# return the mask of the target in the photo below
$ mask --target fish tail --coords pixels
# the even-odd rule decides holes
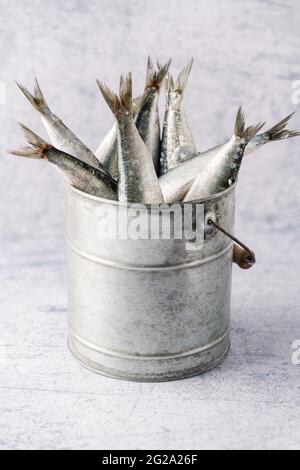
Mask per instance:
[[[104,99],[110,108],[112,112],[116,115],[119,114],[122,108],[122,104],[119,98],[108,86],[101,82],[97,80],[97,83],[99,87],[101,93]]]
[[[242,107],[239,107],[237,114],[234,131],[235,136],[245,140],[247,142],[249,142],[259,131],[265,124],[266,123],[260,123],[246,127],[245,124],[245,117],[244,112]]]
[[[31,94],[24,86],[17,82],[16,82],[18,86],[23,93],[36,110],[42,113],[49,111],[49,108],[39,85],[37,78],[35,78],[34,94]]]
[[[125,77],[121,76],[120,83],[119,98],[125,110],[132,114],[133,109],[133,105],[132,84],[132,74],[128,73]]]
[[[146,88],[143,94],[136,98],[133,98],[132,87],[132,74],[130,73],[125,76],[125,77],[121,76],[120,81],[119,98],[125,111],[132,115],[133,117],[137,115],[140,110],[143,106],[149,95],[152,89]]]
[[[268,141],[273,141],[285,139],[293,137],[298,136],[300,135],[300,130],[292,131],[286,129],[286,126],[295,112],[294,112],[289,115],[283,119],[274,126],[263,133],[263,135],[266,139]]]
[[[121,117],[125,114],[128,114],[133,117],[137,115],[149,95],[151,90],[147,89],[140,97],[133,99],[132,92],[132,77],[131,72],[125,76],[121,76],[120,80],[119,95],[115,93],[107,86],[101,82],[97,80],[98,85],[102,95],[113,113],[117,119]]]
[[[21,129],[29,145],[19,150],[11,150],[8,152],[14,155],[26,157],[36,159],[47,159],[47,155],[46,155],[45,151],[53,147],[48,143],[24,125],[20,124]]]
[[[148,57],[147,67],[146,82],[145,89],[150,88],[155,88],[160,89],[161,86],[168,72],[169,68],[171,64],[171,58],[164,64],[159,64],[161,63],[157,62],[157,70],[156,70],[152,61],[150,57]]]
[[[118,95],[111,90],[108,86],[101,82],[97,80],[98,85],[101,93],[114,115],[118,118],[126,112],[133,116],[134,109],[135,107],[133,103],[132,92],[132,76],[130,72],[126,77],[121,76],[120,81],[120,91]]]
[[[154,65],[152,61],[150,56],[148,56],[147,64],[146,79],[146,83],[145,88],[149,87],[152,82],[153,82],[153,78],[156,72],[155,71]]]
[[[174,86],[173,84],[174,91],[179,92],[177,93],[183,94],[186,87],[189,76],[193,65],[193,59],[194,61],[193,57],[190,61],[180,72],[176,82]]]
[[[235,123],[234,134],[239,137],[242,135],[245,129],[245,117],[244,112],[242,107],[240,106],[238,110]]]

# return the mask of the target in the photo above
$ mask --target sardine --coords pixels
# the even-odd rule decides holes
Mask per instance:
[[[115,122],[112,127],[98,147],[95,153],[95,155],[102,164],[105,170],[108,171],[111,176],[118,179],[118,149],[117,126],[117,122]],[[139,96],[133,100],[133,113],[135,117],[143,104],[143,96]]]
[[[25,126],[21,125],[24,134],[29,144],[30,145],[20,150],[13,150],[9,152],[15,155],[36,159],[49,161],[59,169],[66,181],[79,190],[98,197],[115,200],[117,199],[117,182],[112,178],[107,176],[107,174],[83,161],[76,158],[54,147],[33,132]]]
[[[117,123],[115,122],[112,127],[96,150],[95,155],[102,164],[106,171],[110,173],[113,178],[118,178],[118,153],[117,130]]]
[[[170,66],[171,58],[165,65],[160,65],[159,63],[156,71],[153,64],[149,56],[147,65],[147,69],[145,90],[151,90],[147,98],[144,102],[136,117],[136,126],[140,135],[150,152],[153,160],[157,174],[159,170],[160,133],[159,111],[158,108],[159,94],[161,86]]]
[[[251,153],[269,142],[274,141],[282,140],[300,135],[300,131],[291,131],[285,128],[291,118],[295,113],[295,111],[283,119],[274,126],[266,131],[255,136],[250,141],[247,146],[245,150],[245,155],[250,155]],[[212,154],[216,154],[222,147],[225,144],[214,147],[209,150]]]
[[[186,201],[192,201],[202,199],[226,189],[236,181],[244,154],[245,149],[248,143],[265,124],[261,123],[245,128],[245,118],[242,108],[239,108],[236,119],[234,133],[232,137],[228,143],[222,147],[219,151],[198,175],[183,200]]]
[[[195,178],[226,144],[223,144],[212,148],[202,153],[199,152],[194,156],[168,172],[159,179],[164,197],[166,203],[173,203],[182,199],[190,188]],[[282,120],[270,129],[253,137],[245,149],[245,155],[248,155],[263,145],[269,142],[295,137],[300,135],[300,131],[291,131],[285,128],[293,113]],[[179,154],[181,149],[176,149]]]
[[[105,100],[116,117],[118,125],[118,172],[119,176],[118,183],[119,202],[148,203],[162,203],[163,199],[160,187],[154,166],[151,154],[139,134],[134,121],[132,101],[132,78],[130,73],[126,78],[121,81],[122,83],[119,96],[114,93],[105,85],[98,81],[99,88]]]
[[[175,168],[162,175],[159,179],[160,186],[162,191],[165,203],[173,203],[181,201],[192,185],[195,178],[205,167],[211,160],[211,156],[209,152],[200,154],[192,158]]]
[[[171,60],[169,60],[164,66],[158,65],[158,71],[155,71],[152,63],[149,57],[147,67],[145,91],[147,95],[145,100],[143,95],[133,100],[133,112],[135,119],[137,128],[143,140],[151,153],[156,171],[158,172],[159,162],[160,132],[158,106],[159,91],[164,78],[167,73]],[[115,122],[112,128],[105,137],[96,150],[95,154],[106,170],[114,177],[118,178],[118,154],[117,131],[117,125]],[[120,82],[120,87],[123,85]]]
[[[163,130],[161,146],[160,165],[160,173],[163,174],[175,167],[186,158],[198,152],[188,123],[187,118],[182,106],[182,101],[184,92],[192,66],[194,60],[191,60],[187,66],[181,71],[175,84],[170,73],[167,82],[166,107],[163,126]],[[175,152],[179,146],[181,149],[180,156]],[[179,156],[180,160],[178,161]]]
[[[47,131],[50,140],[52,144],[56,148],[89,164],[90,165],[103,170],[103,167],[91,150],[75,136],[73,132],[62,122],[62,120],[52,113],[44,97],[38,82],[36,78],[35,80],[34,95],[31,94],[25,87],[18,83],[17,84],[20,89],[32,105],[39,113],[42,121]]]

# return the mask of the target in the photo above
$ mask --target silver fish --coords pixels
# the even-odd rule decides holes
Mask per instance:
[[[175,84],[172,77],[169,73],[167,84],[166,103],[166,107],[163,126],[163,130],[161,146],[160,165],[160,173],[164,174],[178,165],[178,156],[175,151],[179,146],[181,149],[181,162],[185,159],[184,155],[188,156],[195,155],[197,151],[193,137],[188,123],[187,118],[182,106],[182,101],[184,92],[192,66],[194,60],[191,60],[185,68],[180,73]]]
[[[247,144],[265,124],[261,123],[245,128],[245,118],[242,108],[239,108],[236,119],[234,134],[228,143],[224,145],[206,166],[198,175],[195,179],[190,189],[183,200],[186,201],[192,201],[201,199],[217,193],[224,190],[236,181]]]
[[[30,145],[20,150],[13,150],[9,153],[16,155],[35,159],[46,160],[50,162],[58,168],[68,182],[76,188],[89,194],[102,198],[116,200],[117,198],[117,182],[112,178],[108,176],[100,170],[52,146],[25,126],[21,125],[24,134],[29,144]]]
[[[90,149],[78,139],[70,129],[54,114],[52,112],[47,104],[37,80],[35,78],[34,96],[23,86],[17,83],[18,86],[33,106],[39,113],[42,121],[47,131],[50,141],[56,148],[73,156],[97,168],[103,169],[101,164]]]
[[[117,130],[117,123],[115,122],[112,127],[96,150],[95,155],[100,162],[101,162],[103,166],[113,177],[118,178],[118,153]]]
[[[182,199],[190,188],[195,178],[226,144],[223,144],[212,148],[202,153],[199,152],[191,158],[185,161],[180,165],[163,175],[159,180],[166,203],[173,203]],[[268,130],[253,137],[245,149],[245,155],[248,155],[263,145],[269,142],[295,137],[300,135],[300,131],[291,131],[285,128],[288,122],[294,113],[285,118]],[[180,154],[180,148],[178,148],[176,153]]]
[[[115,122],[112,127],[98,147],[95,153],[95,155],[102,164],[105,170],[108,171],[111,176],[118,179],[118,149],[117,126],[117,122]],[[139,96],[133,100],[133,110],[134,116],[136,116],[143,103],[143,96]],[[121,82],[119,86],[122,86]]]
[[[147,65],[147,70],[145,91],[147,95],[144,100],[144,95],[133,100],[133,110],[137,128],[143,140],[151,153],[156,171],[158,172],[159,162],[160,132],[158,106],[159,93],[161,85],[170,65],[170,60],[163,66],[159,65],[157,73],[154,69],[152,62],[149,57]],[[115,122],[112,128],[105,137],[96,150],[95,154],[106,170],[114,177],[118,178],[118,154],[117,131],[117,125]],[[120,82],[120,87],[123,85]]]
[[[245,150],[245,155],[250,155],[251,153],[269,142],[273,141],[282,140],[300,135],[300,131],[289,131],[286,126],[291,118],[295,113],[295,111],[283,119],[274,126],[266,131],[255,136],[250,141],[247,146]],[[220,150],[224,144],[214,147],[208,151],[215,154]],[[177,152],[180,152],[179,148]]]
[[[163,65],[158,64],[157,72],[149,56],[147,65],[147,69],[145,90],[149,90],[150,92],[147,97],[137,115],[136,120],[136,126],[140,135],[150,152],[153,160],[157,174],[159,170],[160,133],[160,128],[158,104],[160,89],[164,79],[170,67],[171,59],[165,64]]]
[[[104,98],[117,119],[118,125],[118,168],[119,178],[118,182],[119,194],[119,201],[123,202],[144,203],[159,203],[163,202],[163,198],[151,155],[145,144],[139,134],[134,121],[132,102],[132,78],[130,73],[122,82],[119,97],[102,83],[98,81],[99,88]]]

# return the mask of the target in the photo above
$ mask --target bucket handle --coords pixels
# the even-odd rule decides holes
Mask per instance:
[[[234,236],[228,232],[216,222],[209,217],[206,224],[211,225],[233,241],[234,242],[233,251],[233,262],[243,269],[248,269],[252,267],[256,262],[255,253],[247,247],[247,246]]]

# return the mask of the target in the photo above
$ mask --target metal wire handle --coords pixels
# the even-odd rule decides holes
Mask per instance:
[[[233,241],[246,252],[243,257],[243,259],[241,258],[241,254],[240,252],[238,257],[234,260],[241,268],[245,269],[249,268],[255,264],[256,260],[255,253],[248,247],[242,242],[223,228],[216,222],[210,218],[207,220],[207,224],[213,226],[222,233]]]

